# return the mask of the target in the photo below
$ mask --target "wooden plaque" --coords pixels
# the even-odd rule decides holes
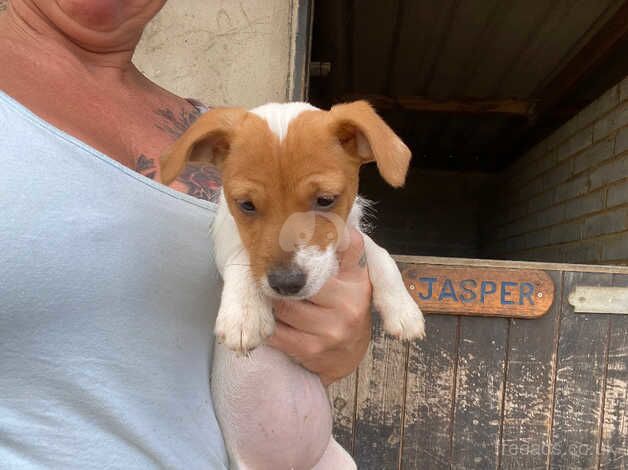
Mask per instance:
[[[554,296],[554,283],[546,272],[539,270],[487,268],[478,267],[406,264],[402,266],[402,276],[409,291],[424,313],[434,313],[460,315],[535,318],[544,315],[552,305]]]

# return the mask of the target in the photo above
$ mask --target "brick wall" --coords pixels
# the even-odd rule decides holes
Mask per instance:
[[[495,207],[484,212],[487,216],[482,222],[481,254],[486,257],[579,263],[601,263],[628,264],[628,77],[613,87],[511,166],[500,178]]]

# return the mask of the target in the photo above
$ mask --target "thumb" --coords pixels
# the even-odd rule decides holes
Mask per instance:
[[[351,228],[349,235],[350,239],[348,248],[345,250],[339,253],[340,263],[340,271],[345,271],[357,268],[364,268],[366,265],[366,259],[364,247],[364,242],[362,234],[356,228]]]

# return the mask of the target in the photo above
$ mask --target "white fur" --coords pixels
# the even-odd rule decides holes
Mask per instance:
[[[248,254],[244,250],[240,251],[228,259],[223,271],[224,284],[219,311],[216,320],[215,333],[219,341],[232,350],[245,354],[258,346],[273,333],[275,325],[270,299],[259,289],[250,271]]]
[[[350,227],[355,227],[364,233],[368,233],[372,230],[371,220],[374,210],[373,211],[374,202],[359,195],[358,194],[351,209],[346,223]]]
[[[384,330],[393,336],[403,340],[423,338],[425,334],[424,325],[424,319],[421,311],[406,289],[403,279],[395,262],[387,251],[378,245],[367,235],[363,233],[364,246],[372,289],[373,304],[381,316],[383,321]]]
[[[294,257],[294,263],[307,273],[307,281],[299,296],[304,299],[311,297],[316,294],[329,279],[337,274],[339,266],[338,260],[334,247],[331,243],[324,251],[315,246],[310,246],[304,247],[296,251]]]
[[[266,120],[271,131],[277,135],[281,142],[287,134],[288,128],[291,121],[304,111],[317,110],[319,109],[308,103],[300,102],[294,102],[292,103],[269,103],[250,110],[250,112]]]
[[[221,190],[219,197],[217,214],[212,227],[212,235],[214,240],[215,260],[218,270],[224,279],[224,268],[228,260],[233,257],[239,252],[244,251],[244,249],[235,220],[231,214],[225,199],[224,192]]]

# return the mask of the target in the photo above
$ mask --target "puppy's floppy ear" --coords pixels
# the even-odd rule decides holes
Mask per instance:
[[[403,142],[377,114],[371,106],[365,101],[357,101],[350,103],[337,105],[331,108],[330,113],[332,120],[332,129],[347,152],[359,158],[361,163],[376,162],[380,173],[384,180],[394,187],[399,187],[403,186],[411,157],[411,152]]]
[[[163,184],[169,185],[179,174],[183,169],[188,161],[206,161],[215,165],[220,169],[229,152],[234,130],[248,112],[242,108],[217,108],[208,111],[198,118],[166,152],[160,159],[161,167],[161,176]]]

